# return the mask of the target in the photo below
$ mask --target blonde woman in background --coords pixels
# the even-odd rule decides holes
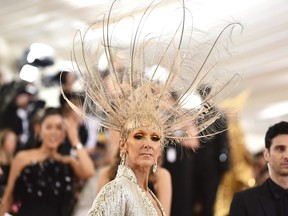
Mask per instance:
[[[4,193],[4,191],[8,181],[9,171],[10,173],[10,167],[12,163],[16,149],[17,145],[17,135],[10,129],[2,129],[0,132],[0,167],[1,171],[0,176],[0,199],[1,199]]]

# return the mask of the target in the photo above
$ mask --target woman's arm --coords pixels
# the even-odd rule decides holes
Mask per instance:
[[[7,185],[0,207],[0,216],[4,216],[5,213],[9,211],[13,201],[13,193],[16,180],[19,175],[21,171],[27,164],[26,153],[22,152],[19,152],[15,157],[15,158],[12,163],[10,171]]]
[[[64,123],[65,125],[68,138],[73,148],[75,148],[77,152],[77,158],[67,157],[64,161],[68,162],[72,167],[77,177],[81,179],[87,179],[93,176],[95,170],[94,169],[94,165],[92,160],[88,153],[81,145],[78,133],[78,124],[72,119],[74,118],[65,118]]]
[[[156,180],[154,184],[155,192],[156,193],[158,198],[164,209],[166,216],[170,216],[172,199],[172,183],[171,176],[168,170],[164,169],[166,168],[159,167],[155,174],[156,176]]]
[[[76,176],[80,179],[86,180],[93,176],[95,171],[93,163],[90,157],[85,149],[84,148],[82,149],[77,150],[77,157],[75,158],[71,156],[61,156],[63,157],[62,161],[67,164],[69,164],[72,168]]]

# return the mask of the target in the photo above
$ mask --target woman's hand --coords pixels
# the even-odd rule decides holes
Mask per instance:
[[[78,122],[75,121],[73,117],[65,117],[64,120],[64,124],[68,138],[72,146],[72,147],[76,147],[77,144],[80,143],[79,132],[78,133],[79,126]]]

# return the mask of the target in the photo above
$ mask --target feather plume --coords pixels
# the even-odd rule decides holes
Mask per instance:
[[[191,13],[185,6],[185,1],[180,2],[175,11],[181,11],[182,17],[176,25],[173,31],[166,31],[168,24],[158,28],[162,30],[157,34],[153,32],[145,33],[149,18],[158,8],[162,1],[152,1],[138,19],[128,15],[128,20],[132,20],[131,28],[133,29],[129,42],[123,43],[117,39],[117,29],[125,19],[112,16],[113,10],[118,1],[114,1],[106,15],[84,32],[80,31],[75,35],[73,57],[77,64],[76,70],[80,72],[82,85],[85,95],[84,112],[78,110],[72,103],[67,101],[76,111],[86,117],[92,115],[98,118],[97,123],[106,128],[112,128],[118,130],[122,135],[135,128],[145,125],[157,130],[166,138],[178,141],[203,136],[207,136],[220,132],[209,127],[215,120],[221,118],[222,113],[213,108],[226,98],[239,82],[240,77],[237,73],[221,69],[218,63],[224,54],[227,58],[230,54],[227,49],[234,27],[242,25],[238,23],[231,23],[224,27],[213,41],[209,40],[203,41],[196,40],[191,36],[201,32],[191,26],[187,26],[187,17],[192,19]],[[99,67],[100,59],[106,61],[106,66]],[[204,98],[202,93],[206,91],[207,86],[210,86],[209,91]],[[208,126],[210,131],[203,135],[203,130],[207,131]],[[95,40],[91,42],[91,36],[96,36]],[[95,28],[101,24],[101,28]]]

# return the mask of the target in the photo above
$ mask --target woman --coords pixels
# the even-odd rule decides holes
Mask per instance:
[[[89,213],[89,215],[149,215],[165,215],[163,207],[155,195],[148,187],[149,174],[152,168],[155,173],[157,169],[157,162],[158,158],[161,153],[161,143],[162,137],[158,127],[145,126],[147,122],[147,119],[143,119],[143,123],[141,127],[138,127],[128,132],[128,130],[122,134],[119,144],[120,149],[121,161],[117,173],[116,178],[102,188],[95,200]],[[129,210],[126,206],[133,206],[133,210]]]
[[[209,136],[220,131],[215,127],[208,127],[222,116],[222,112],[211,112],[211,108],[221,101],[234,86],[239,77],[229,71],[227,74],[219,73],[215,59],[219,58],[221,47],[218,42],[226,29],[233,29],[235,24],[227,25],[207,50],[208,41],[202,44],[196,43],[191,38],[194,28],[187,27],[185,23],[187,11],[184,5],[185,1],[181,1],[182,19],[167,17],[167,26],[157,31],[146,32],[147,23],[153,13],[163,1],[152,1],[139,17],[126,19],[114,14],[114,9],[121,1],[114,0],[110,8],[109,13],[87,31],[83,35],[81,30],[75,37],[73,56],[81,75],[79,81],[85,93],[85,99],[83,112],[74,105],[69,103],[77,112],[87,116],[91,115],[98,117],[98,124],[105,128],[116,130],[121,134],[119,143],[121,163],[118,167],[116,178],[102,188],[87,215],[148,216],[156,216],[165,215],[163,208],[156,196],[148,189],[149,172],[157,170],[157,161],[165,142],[171,141],[176,144],[189,140],[185,145],[200,137],[205,138],[207,134],[200,133],[206,130]],[[210,83],[214,85],[206,100],[202,100],[195,90],[202,86]],[[89,44],[95,32],[103,37],[95,44]],[[119,29],[123,31],[123,26],[127,27],[125,31],[125,39],[117,38]],[[100,68],[103,58],[106,65]],[[173,94],[177,95],[177,99],[173,101]],[[175,27],[175,32],[171,31],[171,27]],[[227,43],[223,43],[226,49]],[[100,26],[104,28],[97,29]]]
[[[165,214],[168,216],[170,215],[171,204],[172,198],[172,189],[171,176],[169,172],[164,168],[160,167],[158,167],[157,171],[154,173],[150,171],[148,184],[149,188],[156,196],[159,200],[163,207]],[[100,171],[98,179],[97,191],[96,194],[98,194],[102,188],[104,186],[109,182],[113,180],[115,177],[117,173],[117,167],[113,167],[114,164],[103,168]]]
[[[10,170],[10,167],[13,160],[17,145],[17,135],[10,129],[2,129],[0,132],[0,168],[2,172],[1,174],[0,172],[0,200],[4,194],[4,190],[7,184]]]
[[[67,206],[69,207],[73,190],[73,180],[74,176],[80,179],[87,179],[94,174],[94,170],[93,163],[79,141],[77,127],[74,121],[70,119],[64,119],[60,110],[56,108],[47,108],[41,120],[41,125],[40,134],[42,142],[40,147],[36,149],[26,150],[21,151],[16,155],[11,168],[8,184],[1,204],[0,215],[3,216],[8,210],[13,202],[20,202],[20,208],[17,215],[34,216],[38,215],[49,216],[58,216],[67,215]],[[65,137],[66,132],[71,144],[77,151],[77,157],[65,156],[60,155],[57,150]]]
[[[171,176],[169,172],[165,169],[160,166],[159,165],[156,172],[155,173],[150,170],[148,182],[149,188],[156,196],[159,200],[163,207],[165,214],[168,216],[170,215],[171,204],[172,198],[172,187]],[[118,150],[110,164],[99,171],[98,183],[97,188],[97,193],[95,194],[98,194],[104,185],[113,180],[116,176],[117,172],[117,168],[120,163],[121,160],[120,155],[120,149],[118,149]],[[119,140],[119,135],[116,131],[112,131],[108,134],[114,138],[115,139]],[[161,155],[159,158],[158,161],[160,161],[161,159]],[[117,146],[117,142],[115,145],[115,143],[111,145],[113,145]]]

